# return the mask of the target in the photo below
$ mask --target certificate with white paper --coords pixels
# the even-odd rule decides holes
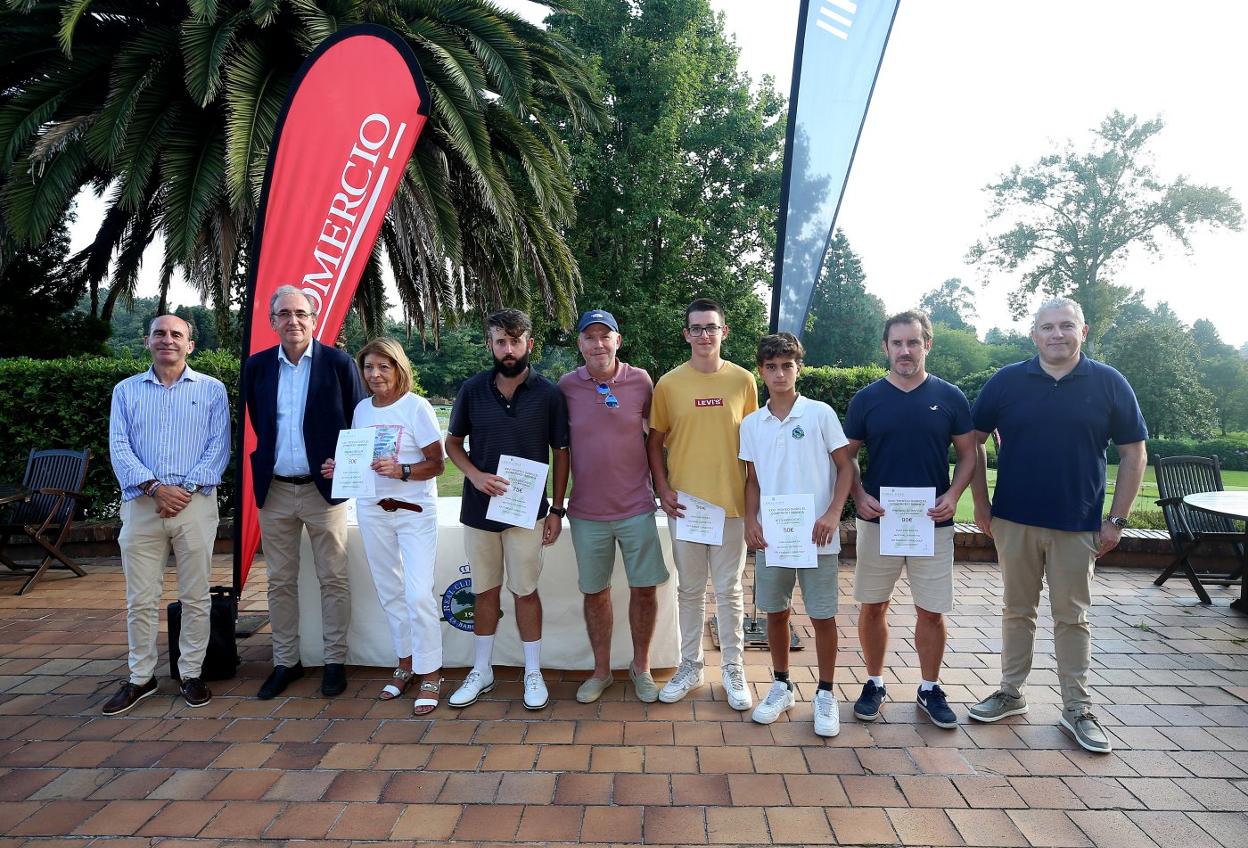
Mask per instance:
[[[722,544],[726,513],[725,509],[705,500],[693,496],[683,491],[677,491],[677,500],[684,508],[684,516],[676,520],[675,539],[684,541],[717,546]]]
[[[879,501],[886,513],[880,518],[880,554],[892,556],[932,556],[934,552],[934,521],[926,513],[934,507],[935,487],[893,487],[881,486]]]
[[[346,498],[373,497],[375,493],[376,474],[371,467],[374,456],[375,432],[372,427],[342,430],[339,434],[334,457],[335,461],[331,492],[333,499]]]
[[[496,474],[508,481],[507,491],[502,495],[491,497],[486,516],[488,520],[531,529],[535,527],[542,498],[544,494],[549,465],[506,454],[500,456]]]
[[[765,558],[766,566],[794,568],[815,568],[818,564],[817,546],[812,542],[815,517],[814,495],[799,495],[761,496],[759,515],[764,538],[767,543]]]

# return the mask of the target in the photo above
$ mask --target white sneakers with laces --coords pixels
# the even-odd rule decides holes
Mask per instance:
[[[773,723],[785,712],[795,705],[795,697],[788,684],[782,681],[774,681],[771,686],[766,696],[754,710],[751,717],[754,722],[766,725]]]
[[[703,685],[704,677],[702,664],[687,660],[682,661],[675,674],[662,689],[659,694],[659,700],[665,703],[676,703],[685,697],[690,691]]]

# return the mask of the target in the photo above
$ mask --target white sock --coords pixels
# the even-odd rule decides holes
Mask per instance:
[[[526,674],[536,671],[540,671],[540,659],[541,639],[529,642],[527,641],[522,641],[524,656]]]
[[[492,675],[492,669],[491,664],[494,635],[474,635],[474,642],[475,656],[473,670],[485,675]]]
[[[873,683],[880,688],[884,688],[884,682],[882,676],[868,676],[868,680]]]
[[[938,685],[938,681],[929,681],[924,679],[921,683],[920,691],[928,691]]]

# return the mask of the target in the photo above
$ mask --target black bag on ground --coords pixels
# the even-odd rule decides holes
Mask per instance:
[[[235,677],[240,660],[237,649],[235,626],[237,615],[237,602],[230,587],[216,586],[211,588],[210,623],[210,635],[200,678],[206,681],[231,679]],[[179,600],[168,605],[168,637],[170,676],[175,680],[180,680],[178,665],[180,654],[179,641],[182,606]]]

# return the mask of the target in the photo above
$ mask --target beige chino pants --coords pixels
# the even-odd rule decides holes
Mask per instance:
[[[1047,580],[1054,628],[1055,654],[1064,709],[1070,711],[1092,703],[1087,683],[1091,656],[1091,637],[1088,614],[1091,603],[1091,586],[1098,543],[1097,531],[1072,532],[1049,529],[993,518],[991,525],[1002,573],[1004,588],[1002,668],[1001,689],[1012,695],[1019,695],[1032,668],[1037,615],[1043,582]]]
[[[218,509],[215,494],[196,494],[177,516],[162,519],[156,512],[155,500],[142,496],[123,503],[121,509],[122,526],[119,539],[127,599],[128,662],[131,684],[142,685],[154,677],[158,658],[159,606],[163,591],[165,567],[171,550],[175,557],[179,599],[182,604],[178,670],[182,680],[200,677],[209,637],[211,559],[218,526]]]
[[[264,554],[268,568],[268,598],[272,635],[274,665],[293,666],[300,661],[298,582],[301,534],[306,527],[313,552],[321,599],[325,663],[345,663],[347,651],[347,633],[350,621],[350,595],[348,582],[346,504],[329,505],[314,484],[297,485],[273,480],[262,508],[258,512]]]

